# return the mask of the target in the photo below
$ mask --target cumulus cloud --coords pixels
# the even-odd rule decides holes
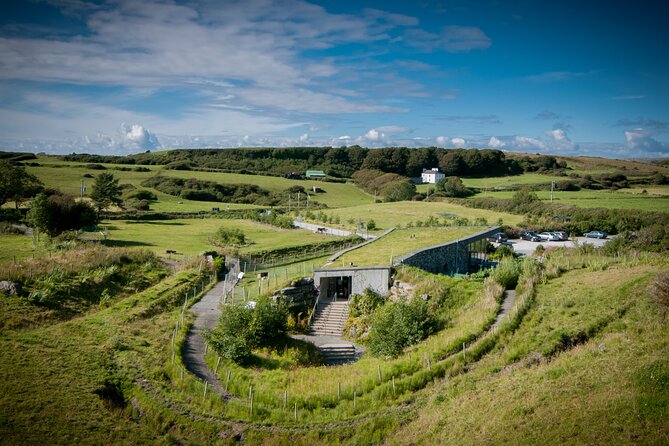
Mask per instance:
[[[669,144],[658,141],[653,137],[653,133],[641,128],[637,128],[633,129],[627,130],[624,133],[627,145],[630,149],[641,150],[649,152],[660,152],[669,150]]]
[[[503,141],[494,136],[492,136],[488,142],[488,147],[495,148],[501,148],[505,145]]]
[[[451,143],[455,146],[460,147],[465,147],[466,145],[466,140],[463,138],[459,137],[455,137],[451,139]]]
[[[364,136],[364,138],[369,140],[372,141],[377,141],[381,140],[385,138],[385,134],[381,133],[376,129],[370,129]]]
[[[449,138],[445,136],[437,136],[435,139],[436,144],[439,146],[444,147],[449,144]]]
[[[144,150],[151,150],[158,149],[162,147],[157,137],[142,126],[137,124],[129,125],[123,123],[121,126],[122,129],[123,139],[127,144],[133,145],[139,149]]]
[[[309,140],[309,136],[306,132],[299,137],[299,141],[302,143],[307,142]]]

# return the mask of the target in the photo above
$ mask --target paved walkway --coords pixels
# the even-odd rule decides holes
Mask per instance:
[[[496,320],[492,327],[494,329],[498,328],[498,326],[502,323],[509,313],[512,307],[516,297],[516,290],[507,290],[504,295],[504,299],[502,303]]]
[[[192,327],[187,336],[183,349],[183,361],[187,370],[200,379],[209,383],[213,390],[226,397],[226,392],[217,377],[204,360],[205,348],[205,342],[201,334],[204,329],[213,329],[221,315],[221,311],[220,307],[223,301],[223,297],[233,289],[237,280],[220,281],[196,303],[190,307],[190,311],[196,315],[196,319]]]

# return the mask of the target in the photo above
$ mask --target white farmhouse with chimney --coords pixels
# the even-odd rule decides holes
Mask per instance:
[[[429,183],[434,184],[445,177],[444,173],[440,172],[438,168],[434,168],[430,169],[424,169],[421,175],[422,183]]]

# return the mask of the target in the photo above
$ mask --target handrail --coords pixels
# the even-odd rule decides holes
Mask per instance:
[[[320,289],[317,295],[314,306],[311,313],[309,317],[308,323],[308,327],[311,327],[312,321],[314,316],[316,312],[317,306],[319,302],[320,294]]]

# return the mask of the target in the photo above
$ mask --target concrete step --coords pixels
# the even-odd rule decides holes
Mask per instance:
[[[319,347],[320,351],[325,363],[331,365],[340,364],[352,361],[356,359],[355,348],[352,344],[327,344]]]

